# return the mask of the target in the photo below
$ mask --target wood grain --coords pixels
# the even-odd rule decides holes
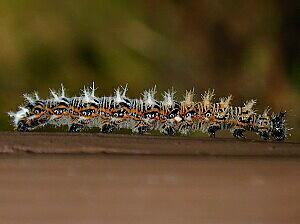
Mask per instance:
[[[76,134],[68,133],[33,133],[3,132],[0,135],[0,153],[22,153],[26,152],[35,153],[94,153],[117,154],[159,155],[200,155],[223,156],[300,156],[300,144],[288,142],[269,142],[253,140],[240,140],[220,138],[211,139],[209,138],[154,136],[146,136],[126,135],[116,134],[108,135],[92,133],[80,133]]]
[[[190,156],[147,156],[87,154],[0,154],[0,224],[96,224],[102,223],[117,224],[180,224],[184,223],[189,224],[209,223],[220,224],[280,224],[284,223],[293,224],[300,224],[300,160],[296,158],[284,157],[212,157]]]

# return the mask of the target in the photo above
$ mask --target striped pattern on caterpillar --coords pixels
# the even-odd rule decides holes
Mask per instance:
[[[70,132],[77,132],[91,128],[97,128],[104,133],[109,133],[119,129],[130,129],[133,133],[142,134],[155,130],[159,131],[161,134],[170,135],[178,134],[186,135],[192,132],[199,131],[206,133],[211,137],[215,137],[216,132],[220,130],[228,130],[237,138],[244,138],[244,132],[249,131],[254,132],[259,135],[261,139],[265,140],[272,139],[278,141],[282,141],[287,138],[289,129],[286,126],[285,117],[287,112],[271,113],[269,107],[261,114],[256,113],[254,106],[257,101],[253,100],[246,101],[243,106],[231,106],[232,96],[221,98],[216,102],[214,102],[214,91],[208,91],[201,95],[201,101],[194,101],[195,91],[193,90],[187,91],[182,101],[175,100],[175,91],[172,89],[164,93],[161,102],[155,98],[156,91],[155,87],[143,92],[142,97],[134,99],[126,97],[127,86],[117,88],[113,96],[106,96],[98,97],[94,94],[96,89],[93,82],[92,87],[84,88],[80,97],[67,97],[63,85],[61,86],[61,90],[57,92],[50,89],[50,99],[40,99],[37,93],[30,95],[24,94],[25,101],[25,105],[19,107],[19,111],[8,113],[16,130],[21,131],[30,131],[46,125],[61,126],[68,126]]]

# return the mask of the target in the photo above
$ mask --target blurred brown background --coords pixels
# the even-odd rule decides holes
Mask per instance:
[[[59,88],[60,83],[64,83],[70,95],[79,94],[79,89],[95,81],[98,87],[98,94],[110,94],[118,85],[129,83],[129,96],[139,96],[141,90],[157,85],[160,92],[173,86],[177,89],[179,98],[185,89],[195,88],[198,95],[209,88],[216,88],[217,97],[230,94],[234,94],[234,103],[239,104],[250,98],[255,98],[259,101],[257,106],[260,111],[269,104],[275,112],[282,108],[289,111],[289,125],[294,127],[292,140],[299,140],[300,114],[300,68],[299,55],[300,49],[299,26],[300,16],[296,13],[297,1],[256,0],[250,1],[211,1],[183,0],[163,1],[125,1],[121,0],[107,1],[92,0],[88,1],[60,1],[0,0],[0,39],[1,43],[0,54],[0,129],[5,130],[12,130],[5,112],[16,109],[23,101],[21,97],[23,93],[38,90],[43,97],[47,97],[49,88]]]

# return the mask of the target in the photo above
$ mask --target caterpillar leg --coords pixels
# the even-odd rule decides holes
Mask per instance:
[[[19,121],[17,126],[17,130],[21,132],[25,132],[33,130],[38,128],[39,127],[43,127],[41,126],[45,125],[48,120],[42,119],[38,119],[40,120],[26,120],[28,121],[23,120]]]
[[[282,141],[285,140],[286,136],[285,132],[282,130],[275,130],[277,131],[273,131],[272,136],[274,139],[274,140],[278,141]]]
[[[262,140],[267,140],[271,137],[269,137],[269,133],[266,131],[260,131],[262,132],[258,132],[258,134]]]
[[[146,133],[150,130],[150,126],[142,122],[140,123],[138,123],[132,130],[132,132],[137,134],[142,135]]]
[[[165,135],[169,135],[170,136],[175,135],[175,133],[176,133],[174,128],[168,125],[164,125],[161,129],[161,131],[160,132]]]
[[[220,130],[220,127],[216,125],[212,125],[214,126],[210,126],[207,131],[209,135],[211,138],[215,138],[215,135],[216,131]]]
[[[107,123],[103,125],[101,129],[101,132],[104,133],[109,134],[107,133],[112,133],[115,128],[116,128],[115,125]]]
[[[149,131],[150,130],[149,126],[141,126],[137,127],[137,133],[141,135],[142,135]]]
[[[27,125],[29,124],[24,123],[26,122],[21,121],[18,123],[17,130],[21,132],[26,132],[30,131],[30,126]]]
[[[183,124],[185,125],[181,125],[179,129],[179,133],[183,135],[187,135],[191,132],[192,126],[193,125],[187,124]]]
[[[69,132],[80,132],[84,127],[84,125],[80,124],[72,124],[69,129]]]
[[[236,128],[238,129],[234,129],[233,132],[233,136],[238,139],[245,139],[244,133],[246,130],[242,128]]]

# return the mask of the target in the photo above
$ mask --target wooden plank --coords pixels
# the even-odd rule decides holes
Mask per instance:
[[[253,140],[242,140],[218,138],[214,139],[207,138],[155,136],[146,136],[128,135],[114,134],[108,135],[92,133],[45,133],[40,132],[32,133],[2,132],[0,135],[0,153],[20,153],[24,152],[39,153],[95,153],[118,154],[162,155],[200,155],[223,156],[300,156],[300,144],[288,142],[269,142]]]
[[[96,224],[100,223],[119,224],[179,224],[183,223],[194,224],[202,223],[243,224],[259,223],[263,224],[300,223],[300,179],[300,158],[283,157],[214,157],[180,156],[144,156],[69,154],[16,154],[6,155],[0,153],[0,223],[7,224],[77,224],[81,223]]]

